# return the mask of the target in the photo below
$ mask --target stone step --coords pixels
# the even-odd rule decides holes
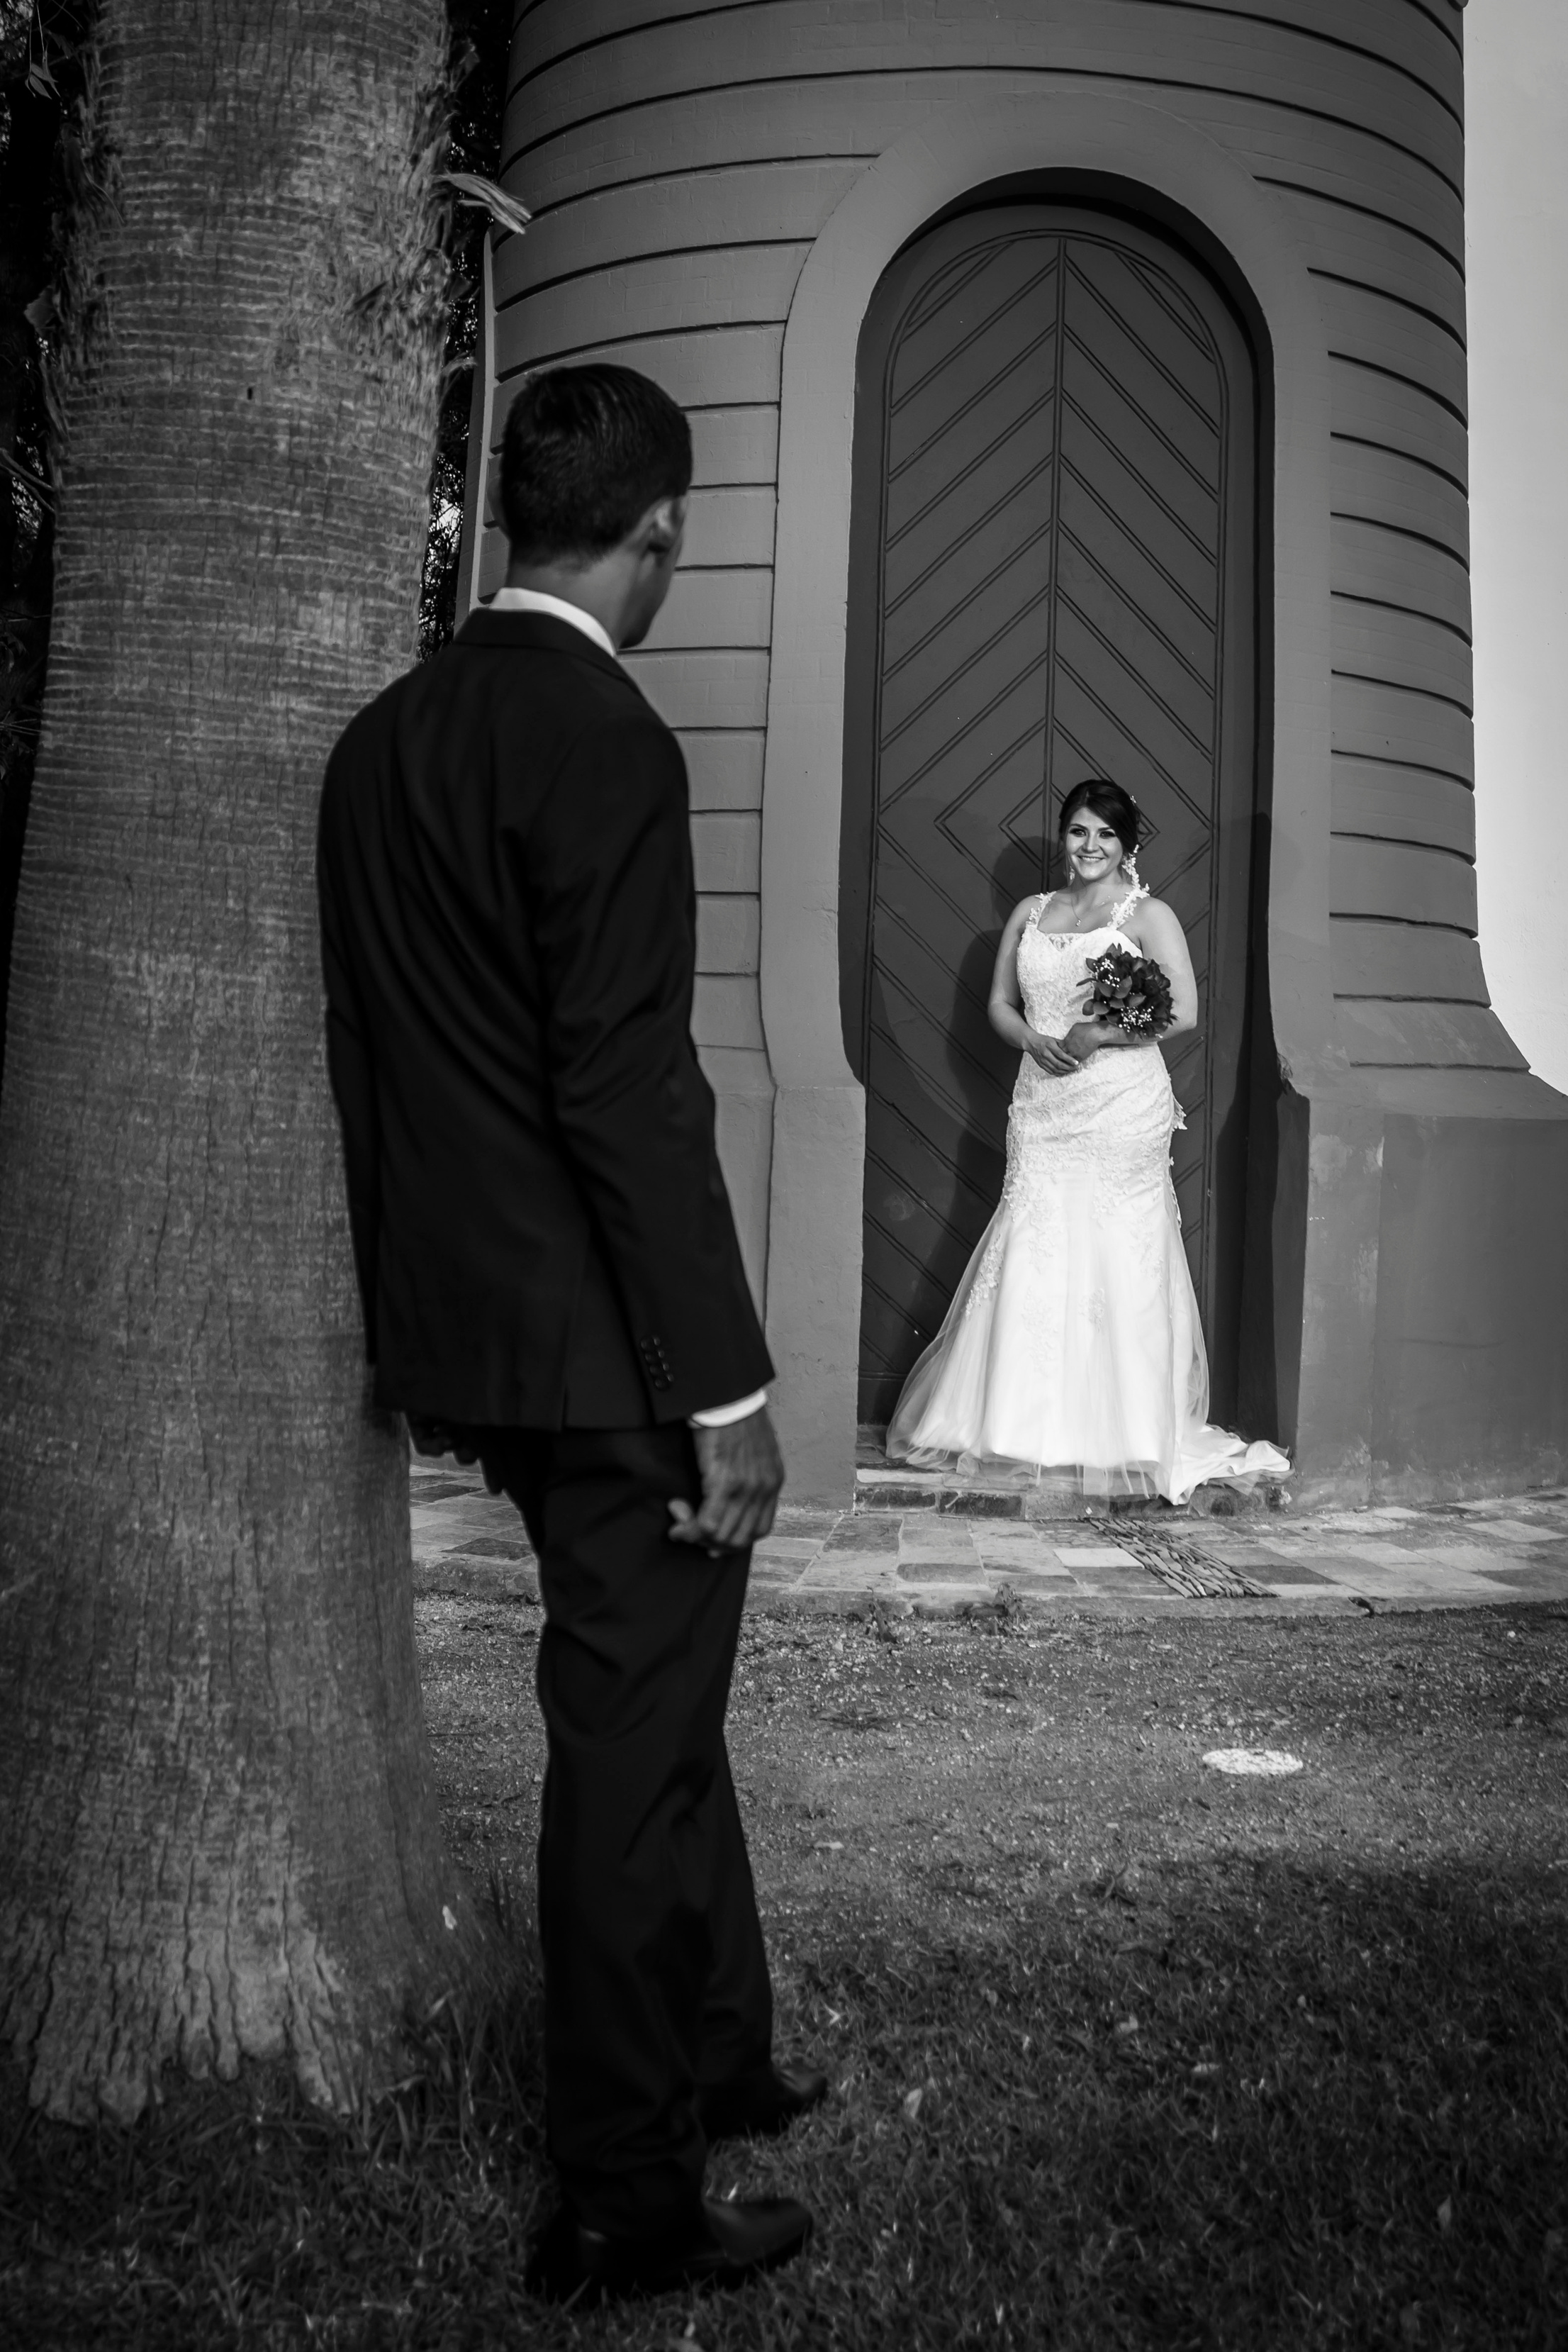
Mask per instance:
[[[1270,1481],[1242,1491],[1222,1483],[1198,1487],[1180,1513],[1157,1497],[1088,1501],[1073,1482],[1044,1480],[1010,1484],[873,1465],[862,1458],[856,1469],[854,1512],[901,1514],[924,1511],[980,1518],[1058,1522],[1088,1517],[1131,1516],[1222,1517],[1261,1517],[1289,1503],[1289,1491]]]
[[[853,1509],[858,1513],[904,1514],[916,1511],[1018,1520],[1030,1515],[1026,1509],[1025,1489],[950,1479],[933,1474],[862,1467],[857,1469]],[[1074,1516],[1074,1512],[1058,1507],[1055,1517]]]

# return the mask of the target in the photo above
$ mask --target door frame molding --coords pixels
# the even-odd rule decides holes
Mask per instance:
[[[1245,323],[1205,262],[1151,216],[1033,186],[954,210],[909,241],[880,278],[862,328],[858,362],[846,649],[846,712],[839,907],[841,1024],[850,1064],[869,1089],[862,1247],[875,1249],[870,1155],[878,1148],[869,1031],[879,898],[883,583],[892,369],[911,306],[918,307],[962,246],[970,255],[1002,237],[1058,236],[1066,247],[1103,247],[1140,258],[1192,311],[1213,360],[1223,432],[1218,473],[1218,572],[1225,586],[1215,617],[1209,865],[1203,902],[1211,919],[1205,1016],[1188,1051],[1171,1057],[1171,1078],[1188,1111],[1186,1137],[1173,1148],[1173,1169],[1208,1359],[1211,1414],[1238,1425],[1252,1000],[1256,979],[1252,919],[1259,807],[1258,362]],[[1003,1119],[1019,1063],[1016,1049],[994,1063],[994,1129],[968,1126],[970,1147],[995,1146],[998,1164],[982,1211],[971,1193],[974,1231],[937,1265],[928,1260],[918,1327],[935,1331],[960,1271],[997,1202]],[[989,913],[993,934],[1016,898],[1049,881],[1049,850],[1037,876],[1018,867]],[[1083,771],[1072,765],[1051,785],[1053,728],[1048,712],[1040,816],[1049,838],[1051,805]],[[870,1279],[863,1285],[859,1405],[866,1411],[867,1316],[886,1334]],[[971,975],[984,992],[992,971],[989,953]],[[1071,365],[1058,347],[1056,397]],[[1166,849],[1155,849],[1152,886],[1159,890]],[[1061,491],[1049,498],[1054,539]],[[987,1033],[985,1060],[999,1051]],[[1064,430],[1058,408],[1051,437]]]
[[[886,149],[842,199],[818,236],[797,286],[783,343],[772,641],[762,809],[760,985],[762,1021],[776,1092],[767,1284],[767,1334],[779,1375],[778,1416],[795,1495],[843,1500],[853,1487],[865,1102],[844,1054],[840,1011],[838,910],[855,381],[861,326],[882,273],[904,245],[944,213],[1004,181],[1060,174],[1089,194],[1112,194],[1186,237],[1239,301],[1252,331],[1260,379],[1261,520],[1260,793],[1271,812],[1266,946],[1274,1040],[1288,1082],[1306,1094],[1336,1093],[1344,1075],[1333,1041],[1328,914],[1330,803],[1329,386],[1324,330],[1304,257],[1271,193],[1213,141],[1166,106],[1089,91],[993,98],[944,108]]]

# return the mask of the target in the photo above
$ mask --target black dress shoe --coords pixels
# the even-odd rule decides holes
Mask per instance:
[[[771,2063],[756,2073],[728,2084],[700,2089],[697,2097],[698,2116],[708,2141],[747,2136],[776,2136],[823,2100],[829,2083],[825,2073],[805,2067]]]
[[[808,2209],[792,2200],[778,2198],[730,2201],[704,2198],[689,2226],[656,2239],[617,2238],[586,2228],[564,2207],[534,2242],[524,2275],[527,2290],[545,2301],[589,2310],[604,2302],[698,2287],[728,2287],[791,2259],[808,2242],[813,2226]]]

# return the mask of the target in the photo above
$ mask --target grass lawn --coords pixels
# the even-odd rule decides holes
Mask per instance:
[[[528,2305],[519,2287],[524,2240],[549,2199],[539,2159],[537,1979],[527,1927],[540,1742],[529,1683],[538,1611],[436,1601],[421,1604],[428,1703],[454,1846],[513,1917],[517,1989],[480,2017],[440,2017],[418,2033],[404,2087],[352,2126],[318,2116],[276,2079],[181,2091],[133,2132],[71,2133],[11,2114],[0,2132],[0,2341],[36,2352],[68,2347],[1322,2347],[1568,2346],[1568,1612],[1538,1609],[1350,1620],[1232,1614],[903,1629],[821,1620],[748,1620],[732,1714],[732,1747],[775,1963],[781,2044],[831,2066],[831,2102],[780,2146],[718,2149],[714,2186],[797,2190],[821,2220],[810,2254],[748,2292],[571,2317]],[[1281,1782],[1226,1781],[1201,1766],[1203,1750],[1233,1744],[1288,1748],[1307,1769]]]

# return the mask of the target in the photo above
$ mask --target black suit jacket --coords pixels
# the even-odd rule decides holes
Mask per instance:
[[[549,1428],[670,1422],[753,1391],[771,1376],[715,1149],[713,1099],[690,1042],[695,919],[685,772],[678,743],[619,665],[571,625],[534,614],[476,613],[441,656],[398,680],[352,721],[330,755],[321,806],[318,865],[330,1078],[341,1118],[354,1250],[379,1403],[436,1418]]]

